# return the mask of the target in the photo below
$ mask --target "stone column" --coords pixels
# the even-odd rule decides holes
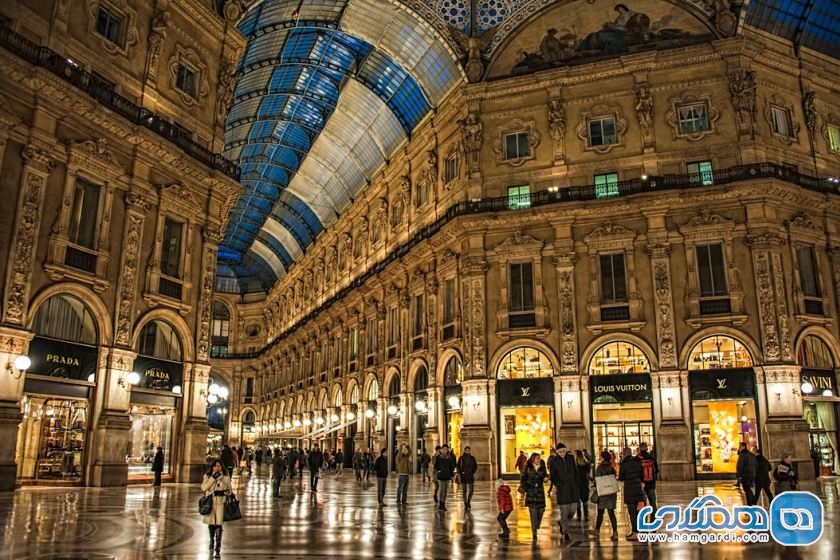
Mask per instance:
[[[96,374],[97,385],[92,422],[93,427],[91,441],[88,446],[90,457],[88,461],[88,485],[93,486],[123,486],[127,484],[128,468],[126,460],[126,447],[131,423],[128,415],[131,387],[124,379],[132,370],[136,353],[125,349],[111,348],[106,356],[100,356],[100,367]]]
[[[670,372],[655,372],[651,374],[653,406],[655,447],[656,456],[660,467],[660,478],[665,481],[680,480],[692,480],[694,463],[691,431],[686,423],[687,407],[683,406],[683,393],[681,389],[681,379],[687,392],[687,373],[681,374],[677,371]]]
[[[25,372],[19,371],[14,368],[14,362],[17,357],[27,353],[29,342],[33,335],[25,330],[6,327],[0,327],[0,492],[14,490],[16,482],[17,466],[15,461],[19,427],[22,420],[20,401],[23,391]]]
[[[489,480],[493,472],[492,466],[495,462],[493,452],[493,433],[489,424],[489,403],[487,378],[465,380],[462,384],[463,394],[462,392],[461,407],[464,418],[464,424],[461,430],[461,450],[469,446],[478,463],[477,480]]]
[[[557,376],[553,377],[554,385],[555,415],[556,419],[556,434],[555,445],[562,442],[570,449],[590,449],[590,444],[583,418],[584,395],[581,390],[580,376],[569,376]]]
[[[440,445],[442,440],[440,432],[441,428],[439,421],[442,413],[445,409],[442,400],[443,390],[439,387],[429,387],[427,390],[428,403],[429,407],[427,419],[427,427],[424,436],[425,445],[431,456],[436,445]]]
[[[803,403],[800,391],[800,365],[770,365],[763,367],[763,383],[758,383],[762,379],[757,375],[758,393],[766,398],[766,407],[759,407],[766,410],[767,419],[763,426],[766,434],[764,454],[775,465],[788,454],[792,455],[800,480],[813,480],[818,473],[814,473],[814,466],[810,457],[809,430],[808,424],[803,418]]]
[[[180,462],[176,476],[177,482],[200,482],[206,467],[206,460],[207,438],[209,431],[206,414],[206,398],[209,381],[210,365],[197,363],[185,368],[182,388],[183,394],[181,406],[182,430],[182,441]]]

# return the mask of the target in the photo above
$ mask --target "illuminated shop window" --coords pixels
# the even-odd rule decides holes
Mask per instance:
[[[752,367],[753,363],[749,351],[736,339],[726,336],[714,336],[703,339],[695,346],[689,357],[688,370],[698,370],[732,368],[745,368]]]
[[[550,360],[545,354],[534,348],[526,347],[518,347],[508,353],[502,358],[497,371],[497,377],[500,379],[517,379],[528,378],[549,377],[553,374],[553,370]]]
[[[630,343],[618,341],[606,344],[598,349],[590,361],[589,366],[589,375],[595,375],[646,373],[650,372],[649,360],[640,348]]]

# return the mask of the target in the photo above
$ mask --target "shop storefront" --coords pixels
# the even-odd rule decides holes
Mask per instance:
[[[31,364],[26,373],[21,404],[22,420],[19,431],[16,450],[17,475],[22,484],[84,484],[90,427],[91,404],[94,400],[98,354],[96,346],[97,333],[92,316],[85,305],[75,297],[67,295],[56,295],[41,304],[36,314],[32,327],[36,335],[30,343],[28,353]]]
[[[423,366],[415,373],[414,388],[414,409],[413,413],[414,421],[414,442],[413,449],[415,456],[415,471],[419,473],[420,467],[420,459],[426,446],[424,436],[426,432],[428,423],[429,404],[427,392],[428,384],[428,370]]]
[[[816,457],[815,468],[818,477],[840,474],[840,458],[838,454],[838,425],[837,420],[840,401],[838,397],[834,365],[834,361],[828,348],[817,336],[806,336],[800,345],[797,362],[803,367],[800,372],[801,392],[803,399],[803,416],[809,427],[810,448]]]
[[[549,358],[538,350],[528,347],[518,347],[506,354],[501,360],[497,370],[496,397],[498,410],[499,458],[499,472],[504,475],[514,475],[518,473],[515,464],[521,452],[528,456],[536,451],[546,458],[554,442],[554,397],[553,370]]]
[[[461,453],[460,434],[464,422],[462,408],[462,389],[461,384],[464,378],[463,364],[458,357],[452,357],[448,361],[444,371],[443,409],[444,413],[444,442],[449,445],[451,452],[459,457]]]
[[[225,435],[227,428],[227,422],[229,410],[228,405],[229,388],[219,377],[210,376],[208,384],[208,389],[206,415],[209,429],[207,437],[207,457],[219,457],[224,444],[226,441]]]
[[[597,453],[607,450],[615,453],[618,458],[624,447],[629,447],[634,454],[638,453],[640,443],[647,443],[651,450],[655,450],[655,440],[652,403],[652,389],[649,362],[643,351],[633,344],[619,341],[607,344],[598,349],[590,361],[588,368],[592,426],[593,449]]]
[[[129,415],[131,425],[126,453],[129,480],[151,477],[151,466],[157,447],[161,447],[164,454],[164,477],[172,475],[172,465],[177,463],[176,450],[171,443],[177,440],[178,420],[181,402],[183,367],[180,341],[172,326],[162,321],[151,321],[142,328],[138,341],[137,354],[133,368],[139,375],[140,381],[131,391]]]
[[[758,446],[759,438],[757,422],[758,412],[754,371],[750,354],[740,342],[729,336],[713,336],[700,341],[689,354],[689,396],[691,403],[691,411],[696,478],[735,477],[739,443],[745,442],[748,447]]]

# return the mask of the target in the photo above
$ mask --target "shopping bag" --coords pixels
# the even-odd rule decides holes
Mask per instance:
[[[204,515],[208,515],[212,513],[213,507],[213,494],[208,494],[199,499],[199,505],[198,510],[199,514]]]
[[[596,489],[598,496],[606,496],[616,494],[618,491],[618,482],[616,477],[614,474],[595,476]]]
[[[599,497],[598,491],[596,486],[593,484],[590,489],[590,498],[589,498],[591,503],[596,504],[598,503]]]
[[[225,522],[238,520],[242,518],[239,501],[232,492],[226,498],[224,506],[224,516],[223,518]]]

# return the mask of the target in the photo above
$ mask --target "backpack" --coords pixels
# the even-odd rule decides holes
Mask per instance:
[[[651,482],[655,480],[655,470],[654,461],[651,459],[642,459],[642,466],[643,476],[642,478],[643,482]]]

